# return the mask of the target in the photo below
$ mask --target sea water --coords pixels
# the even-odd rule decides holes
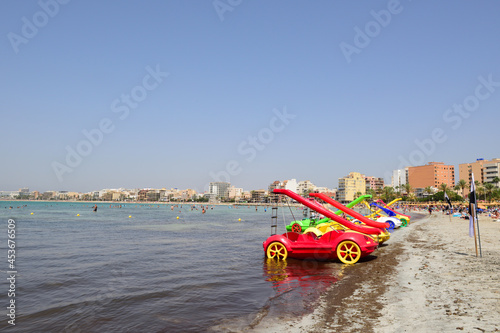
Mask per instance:
[[[248,206],[209,206],[204,215],[198,203],[194,210],[191,204],[178,205],[121,203],[113,204],[98,203],[97,213],[92,210],[94,203],[0,201],[0,268],[2,272],[0,287],[0,301],[6,313],[0,317],[0,331],[10,326],[7,307],[12,297],[7,298],[9,288],[7,255],[8,251],[8,220],[15,220],[15,302],[15,332],[195,332],[243,329],[256,323],[265,314],[291,313],[299,315],[308,309],[317,297],[337,280],[342,265],[338,262],[301,261],[290,259],[284,262],[269,261],[265,259],[262,243],[270,235],[271,208]],[[278,232],[284,232],[284,224],[303,217],[301,208],[279,209]]]

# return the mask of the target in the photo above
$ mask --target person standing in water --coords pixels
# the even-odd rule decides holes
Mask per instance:
[[[96,203],[93,209],[94,212],[97,212],[98,206],[97,208],[97,204]]]

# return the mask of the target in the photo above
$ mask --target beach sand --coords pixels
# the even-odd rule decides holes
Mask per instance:
[[[474,239],[468,236],[469,221],[443,215],[436,213],[431,216],[427,216],[392,234],[391,239],[371,256],[345,269],[345,276],[321,297],[314,312],[295,319],[285,314],[277,318],[267,317],[249,331],[254,332],[450,332],[500,332],[500,222],[494,222],[489,217],[480,217],[480,230],[482,249],[482,258],[476,257]]]

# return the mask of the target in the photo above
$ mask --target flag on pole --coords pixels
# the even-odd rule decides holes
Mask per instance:
[[[450,214],[452,209],[453,208],[452,205],[450,198],[448,196],[446,190],[444,193],[444,197],[450,208]]]
[[[469,216],[470,214],[469,221],[469,235],[470,237],[474,237],[474,222],[476,218],[476,210],[475,206],[476,202],[476,193],[475,186],[474,175],[472,172],[472,178],[469,197]],[[472,207],[473,203],[474,205],[474,210]]]

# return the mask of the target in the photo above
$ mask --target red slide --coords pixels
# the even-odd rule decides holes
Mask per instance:
[[[346,207],[338,202],[334,200],[322,193],[310,193],[309,195],[320,199],[330,204],[336,208],[355,218],[369,226],[379,228],[388,228],[390,227],[388,223],[383,223],[374,221],[367,218],[361,214],[351,209]]]
[[[367,234],[374,234],[378,235],[384,232],[380,228],[376,228],[355,224],[335,214],[320,204],[316,202],[312,202],[306,198],[303,197],[290,190],[284,189],[274,189],[273,193],[284,194],[308,207],[309,208],[339,223],[352,230]]]

